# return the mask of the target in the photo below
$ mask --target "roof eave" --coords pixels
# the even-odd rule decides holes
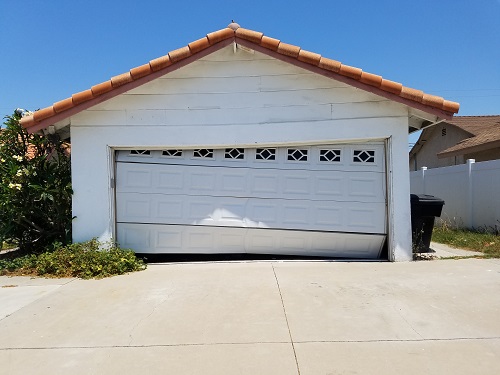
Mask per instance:
[[[472,146],[461,148],[457,150],[451,150],[449,151],[445,150],[437,154],[438,158],[440,159],[457,156],[463,155],[469,153],[485,151],[491,149],[495,148],[500,147],[500,139],[489,142]]]
[[[400,97],[400,96],[369,85],[349,77],[330,71],[321,68],[299,60],[293,57],[287,56],[274,51],[256,44],[250,41],[237,37],[235,37],[237,43],[261,53],[307,70],[344,83],[357,88],[364,90],[391,100],[425,112],[447,120],[453,119],[454,112],[449,112],[435,108],[407,99]]]
[[[170,52],[166,55],[141,66],[133,68],[128,72],[118,75],[87,90],[75,94],[48,107],[35,111],[33,115],[21,119],[21,124],[30,132],[34,132],[44,129],[53,124],[68,119],[75,114],[189,64],[234,42],[251,49],[310,71],[405,105],[412,109],[436,116],[436,120],[449,119],[453,118],[454,113],[458,113],[459,103],[448,101],[441,97],[431,95],[371,73],[365,72],[358,68],[342,64],[337,61],[325,58],[318,54],[304,50],[297,46],[284,43],[279,40],[268,37],[259,32],[241,28],[236,24],[232,23],[227,28],[208,34],[203,38],[190,43],[186,46]]]
[[[233,37],[219,42],[205,49],[182,60],[163,69],[137,79],[114,89],[88,101],[84,102],[69,109],[56,114],[53,116],[43,120],[27,128],[29,133],[33,133],[44,129],[53,124],[63,120],[94,106],[121,94],[143,85],[151,81],[187,65],[197,60],[221,49],[234,42]]]

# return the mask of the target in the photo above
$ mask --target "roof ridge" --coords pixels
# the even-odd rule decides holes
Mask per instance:
[[[152,60],[145,64],[135,67],[124,73],[114,76],[110,80],[99,83],[86,90],[74,94],[70,97],[57,102],[50,106],[37,110],[32,114],[21,119],[21,124],[31,131],[37,131],[89,107],[97,100],[105,100],[111,97],[109,93],[115,91],[116,95],[138,86],[137,82],[146,83],[151,76],[155,77],[168,73],[183,61],[218,45],[227,43],[229,38],[235,42],[249,42],[260,50],[281,55],[291,58],[291,62],[320,69],[322,71],[328,72],[328,76],[342,78],[346,82],[379,94],[403,101],[411,107],[411,103],[431,109],[442,110],[444,115],[452,116],[459,111],[459,103],[446,100],[442,97],[424,93],[423,91],[404,86],[400,83],[385,79],[381,76],[366,72],[359,68],[343,64],[338,61],[323,57],[318,54],[264,35],[263,33],[243,28],[233,22],[228,27],[208,34],[204,37],[194,41],[185,46],[169,52],[165,55]]]

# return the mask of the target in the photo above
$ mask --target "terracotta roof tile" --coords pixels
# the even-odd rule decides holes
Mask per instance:
[[[423,91],[407,87],[402,87],[401,94],[400,92],[401,97],[414,101],[418,102],[422,102],[423,95],[424,95]],[[458,112],[458,107],[457,110]]]
[[[38,122],[44,119],[48,118],[52,116],[56,113],[53,106],[49,106],[42,109],[37,110],[32,116],[35,121]]]
[[[382,82],[382,76],[376,75],[371,73],[363,72],[362,73],[360,78],[360,82],[376,87],[380,87]]]
[[[280,42],[278,46],[277,52],[284,55],[294,57],[298,57],[300,49],[300,47],[293,45],[281,42]]]
[[[57,113],[62,112],[72,107],[73,107],[73,101],[71,97],[57,102],[53,104],[54,111]]]
[[[339,74],[358,80],[360,79],[362,74],[362,70],[358,68],[347,65],[341,64],[339,71]]]
[[[77,93],[73,94],[72,97],[73,104],[76,105],[84,102],[89,100],[93,98],[92,90],[90,89]]]
[[[318,66],[320,62],[321,58],[321,55],[311,52],[304,50],[299,50],[298,60],[305,62],[312,65]]]
[[[110,80],[109,80],[93,86],[92,86],[91,90],[94,97],[96,97],[112,90],[113,89],[112,84]]]
[[[261,41],[260,44],[263,48],[264,47],[273,51],[277,51],[278,47],[280,43],[280,40],[274,38],[266,37],[268,36],[263,36]]]
[[[34,118],[34,115],[30,115],[32,116],[28,116],[21,119],[20,121],[24,128],[29,128],[37,124]]]
[[[115,88],[121,86],[127,83],[132,81],[133,79],[131,74],[130,71],[125,73],[113,77],[112,76],[111,81],[113,88]]]
[[[261,51],[291,63],[304,67],[310,65],[312,71],[329,72],[326,76],[336,79],[336,73],[339,80],[381,95],[393,95],[388,97],[411,106],[426,110],[438,110],[441,116],[450,117],[459,110],[459,104],[412,88],[405,87],[400,83],[391,81],[374,74],[364,72],[359,68],[342,64],[338,61],[326,58],[316,53],[303,50],[299,47],[264,35],[260,32],[242,28],[238,24],[233,22],[226,28],[208,34],[203,38],[197,40],[183,47],[170,52],[166,55],[152,60],[147,64],[132,68],[130,71],[116,76],[107,81],[94,85],[91,89],[76,93],[69,98],[60,101],[49,107],[37,111],[32,115],[21,119],[22,125],[35,131],[51,125],[52,117],[57,114],[54,122],[64,118],[65,113],[69,116],[91,106],[93,102],[81,105],[104,94],[112,92],[119,87],[135,87],[148,79],[151,74],[158,76],[158,72],[189,57],[193,56],[233,37],[233,41],[249,43]],[[131,86],[126,86],[134,81],[138,81]],[[125,92],[121,89],[115,93]],[[112,93],[105,98],[113,97]],[[279,55],[273,55],[276,51]]]
[[[207,34],[207,37],[211,46],[223,40],[228,39],[234,37],[234,32],[233,30],[229,28],[225,28],[225,29],[220,30]]]
[[[235,32],[236,36],[250,41],[255,43],[260,44],[263,36],[263,33],[254,31],[252,30],[245,29],[240,27]]]
[[[424,94],[422,99],[422,103],[433,107],[442,107],[444,100],[442,97],[437,96],[428,94]]]
[[[319,64],[319,67],[323,69],[331,71],[337,73],[339,72],[342,64],[338,61],[327,58],[321,57]]]
[[[458,113],[460,107],[459,103],[447,100],[444,100],[442,107],[443,110],[446,111],[453,113]]]
[[[133,80],[135,80],[144,76],[149,75],[152,71],[151,67],[149,63],[133,68],[130,70],[130,74]]]
[[[190,56],[191,52],[188,46],[183,47],[170,52],[169,53],[170,60],[174,63],[186,58]]]
[[[385,91],[398,95],[401,93],[403,85],[400,83],[389,80],[383,79],[382,80],[380,88]]]
[[[210,45],[210,43],[207,37],[204,37],[188,44],[188,46],[192,54],[194,54],[209,47]]]
[[[171,65],[172,63],[168,54],[167,55],[151,60],[149,63],[151,67],[152,71],[157,71],[165,68]]]

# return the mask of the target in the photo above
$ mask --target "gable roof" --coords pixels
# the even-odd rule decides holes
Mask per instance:
[[[133,68],[129,71],[113,77],[109,80],[93,86],[89,89],[74,94],[70,97],[57,102],[50,106],[36,111],[31,115],[21,119],[21,124],[31,132],[37,131],[45,128],[86,109],[120,94],[142,85],[220,49],[234,42],[286,62],[387,98],[392,100],[440,117],[451,119],[459,109],[459,103],[446,100],[441,97],[427,94],[422,91],[404,86],[400,83],[388,80],[382,77],[322,56],[318,54],[304,50],[298,47],[264,35],[260,32],[242,28],[237,23],[231,23],[228,27],[208,34],[203,38],[196,40],[183,47],[170,52],[166,55],[153,60],[143,65]]]
[[[481,151],[493,148],[500,147],[500,115],[496,115],[492,116],[464,116],[456,117],[452,120],[446,122],[463,130],[470,134],[472,136],[459,142],[455,145],[438,153],[438,158],[442,158],[465,154],[466,153]]]

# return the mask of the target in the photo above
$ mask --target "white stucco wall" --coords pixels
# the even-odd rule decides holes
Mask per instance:
[[[73,202],[73,234],[75,242],[95,237],[105,240],[111,238],[114,232],[114,195],[110,188],[113,175],[113,149],[208,148],[231,146],[321,144],[380,139],[388,139],[389,250],[391,260],[402,261],[411,259],[411,244],[408,157],[407,146],[408,111],[405,106],[257,53],[252,54],[230,46],[167,75],[71,117],[72,160],[74,197]]]

